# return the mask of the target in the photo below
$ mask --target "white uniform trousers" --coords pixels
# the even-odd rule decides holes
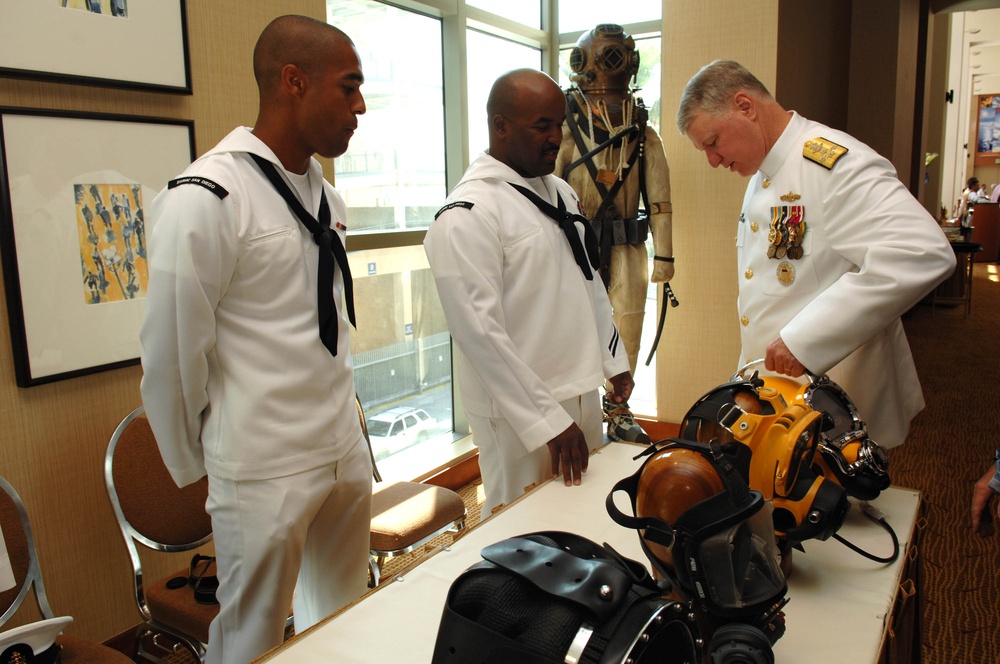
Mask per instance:
[[[206,506],[212,520],[220,586],[217,592],[221,612],[211,624],[206,664],[244,664],[282,643],[285,622],[294,601],[294,623],[298,634],[367,591],[368,554],[370,545],[372,475],[369,451],[362,437],[348,454],[337,462],[312,470],[283,477],[256,481],[232,481],[209,476],[209,496]]]
[[[552,477],[549,449],[546,444],[532,452],[527,451],[518,435],[506,419],[483,417],[467,413],[474,443],[479,448],[479,462],[485,495],[482,511],[484,517],[489,516],[495,507],[508,503],[524,493],[525,487],[542,482]],[[598,390],[584,394],[559,403],[584,432],[589,447],[592,451],[604,444],[602,423],[603,417]]]

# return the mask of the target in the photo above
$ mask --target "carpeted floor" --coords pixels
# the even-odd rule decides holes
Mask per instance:
[[[903,319],[922,383],[927,407],[913,422],[907,443],[890,451],[890,474],[895,485],[919,489],[925,501],[927,523],[920,551],[923,565],[923,664],[1000,663],[1000,558],[1000,534],[985,540],[971,532],[970,505],[972,485],[992,463],[994,449],[1000,446],[1000,391],[996,388],[1000,373],[1000,280],[997,264],[990,263],[975,264],[971,314],[964,317],[964,307],[918,306]]]

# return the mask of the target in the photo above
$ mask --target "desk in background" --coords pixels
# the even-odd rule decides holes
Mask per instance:
[[[607,514],[604,501],[614,483],[635,471],[640,463],[631,459],[643,447],[613,442],[592,457],[582,486],[567,488],[560,482],[546,482],[470,530],[448,550],[440,550],[403,576],[383,585],[353,605],[259,658],[254,664],[279,664],[403,662],[410,664],[430,663],[446,595],[455,577],[480,559],[481,548],[509,537],[542,530],[565,530],[614,547],[623,555],[649,565],[640,548],[637,533],[615,524]],[[920,495],[912,490],[889,488],[873,504],[883,511],[900,539],[901,556],[891,565],[873,563],[833,540],[805,542],[805,553],[795,550],[786,609],[787,632],[774,648],[776,664],[840,662],[857,663],[883,661],[881,653],[919,508]],[[888,533],[866,519],[854,507],[838,534],[875,555],[886,556],[892,551]],[[622,510],[631,509],[620,495]]]
[[[932,293],[932,314],[936,304],[958,304],[964,306],[964,315],[968,315],[971,311],[974,261],[974,256],[983,251],[983,246],[975,242],[953,241],[949,242],[956,256],[956,267],[952,275],[936,287]]]
[[[1000,254],[1000,204],[994,203],[982,203],[974,205],[971,221],[973,229],[969,241],[982,245],[982,253],[973,257],[974,262],[991,262],[998,261],[998,254]]]

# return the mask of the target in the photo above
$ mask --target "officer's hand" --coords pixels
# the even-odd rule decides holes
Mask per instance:
[[[552,472],[553,476],[559,476],[561,466],[565,486],[581,485],[582,475],[587,470],[589,459],[589,449],[584,434],[577,424],[573,423],[569,427],[547,443],[550,455]]]
[[[615,403],[619,404],[627,401],[631,394],[634,387],[634,381],[630,372],[624,372],[609,379],[612,387],[612,391],[609,397]]]
[[[802,376],[805,372],[805,368],[790,351],[780,336],[768,345],[765,355],[765,369],[769,371],[794,377]]]

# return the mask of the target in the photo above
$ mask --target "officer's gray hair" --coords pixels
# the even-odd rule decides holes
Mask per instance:
[[[744,67],[735,61],[727,60],[717,60],[705,66],[690,79],[683,92],[677,113],[676,122],[681,134],[686,134],[688,128],[696,115],[703,111],[711,115],[718,116],[725,114],[729,109],[734,96],[739,92],[748,92],[757,97],[772,98],[764,85]]]

